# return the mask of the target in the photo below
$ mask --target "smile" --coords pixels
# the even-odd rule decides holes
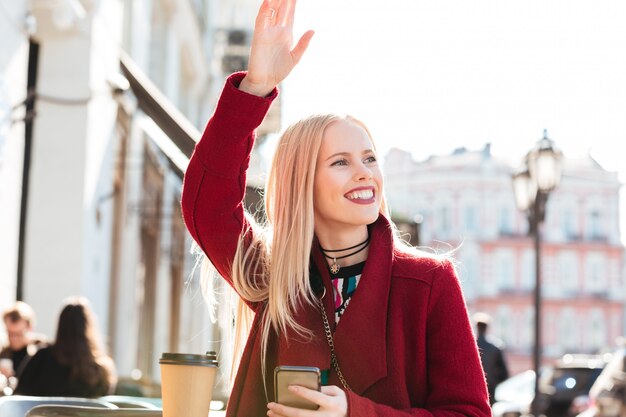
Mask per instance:
[[[369,200],[373,198],[374,196],[374,190],[372,189],[365,189],[361,190],[355,191],[346,194],[346,198],[350,199],[351,200]]]

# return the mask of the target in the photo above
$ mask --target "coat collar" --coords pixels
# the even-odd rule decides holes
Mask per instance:
[[[353,391],[358,394],[362,394],[372,385],[387,375],[386,330],[393,248],[390,225],[386,218],[380,215],[378,220],[370,226],[370,248],[367,261],[357,290],[352,297],[349,305],[341,319],[333,336],[340,369]],[[297,317],[298,322],[310,329],[317,335],[312,341],[302,342],[299,337],[281,340],[279,363],[284,364],[303,365],[301,358],[306,357],[307,365],[326,369],[330,368],[330,353],[324,333],[320,312],[315,308],[302,308]],[[332,294],[331,280],[326,262],[317,244],[313,244],[313,260],[322,277],[327,294]],[[331,296],[324,296],[324,306],[331,323],[334,317],[334,309]]]

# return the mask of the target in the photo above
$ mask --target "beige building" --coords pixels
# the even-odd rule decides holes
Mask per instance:
[[[493,316],[492,332],[506,343],[509,362],[513,372],[530,368],[533,343],[535,262],[532,238],[527,235],[528,223],[524,214],[516,209],[511,178],[513,167],[508,162],[494,157],[488,145],[481,151],[457,150],[449,155],[432,157],[420,162],[414,161],[409,153],[397,149],[390,151],[385,160],[387,194],[395,217],[409,219],[418,214],[423,220],[420,226],[420,244],[445,250],[455,249],[454,256],[459,262],[458,269],[470,311],[485,311]],[[619,233],[619,193],[621,186],[615,172],[608,172],[589,156],[580,159],[566,158],[561,183],[549,198],[543,233],[544,241],[542,255],[543,330],[542,335],[544,360],[551,361],[566,353],[586,353],[597,352],[613,346],[617,337],[625,334],[624,310],[625,304],[624,250]]]
[[[246,67],[251,30],[258,4],[250,0],[106,0],[11,1],[0,13],[0,35],[4,42],[0,56],[0,309],[19,297],[33,306],[39,315],[38,330],[53,337],[60,305],[66,296],[80,294],[90,298],[123,383],[132,382],[150,395],[160,380],[158,357],[165,351],[200,353],[217,349],[223,373],[218,382],[218,398],[226,397],[230,358],[229,339],[230,310],[224,301],[216,307],[219,321],[214,322],[199,289],[198,272],[192,273],[198,256],[190,253],[192,242],[182,222],[179,205],[182,177],[195,142],[212,112],[227,73]],[[261,136],[280,129],[280,103],[261,131]],[[29,156],[27,200],[22,200],[25,155]],[[26,95],[29,69],[36,75],[31,93]],[[36,66],[28,48],[38,48]],[[27,104],[35,106],[27,116]],[[33,145],[25,151],[27,141]]]

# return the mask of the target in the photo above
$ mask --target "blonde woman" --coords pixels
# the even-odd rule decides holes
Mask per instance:
[[[255,131],[278,93],[276,87],[300,60],[314,33],[308,30],[294,46],[291,39],[296,0],[264,0],[256,20],[248,72],[234,74],[228,79],[216,109],[191,160],[185,176],[182,205],[186,226],[210,261],[237,292],[253,316],[228,405],[227,416],[425,416],[429,415],[482,417],[490,415],[488,396],[474,337],[458,281],[451,262],[409,249],[396,240],[383,195],[383,180],[372,139],[364,124],[352,118],[333,115],[314,116],[289,126],[278,144],[264,194],[268,225],[258,225],[244,212],[243,203],[247,167]],[[302,410],[274,403],[273,368],[279,365],[315,366],[323,370],[322,392],[294,386],[293,393],[319,405],[318,410]]]

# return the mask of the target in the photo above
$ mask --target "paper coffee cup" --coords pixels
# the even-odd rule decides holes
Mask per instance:
[[[208,417],[214,382],[218,364],[215,352],[208,352],[204,355],[177,353],[163,353],[159,361],[161,372],[161,385],[163,417]]]

